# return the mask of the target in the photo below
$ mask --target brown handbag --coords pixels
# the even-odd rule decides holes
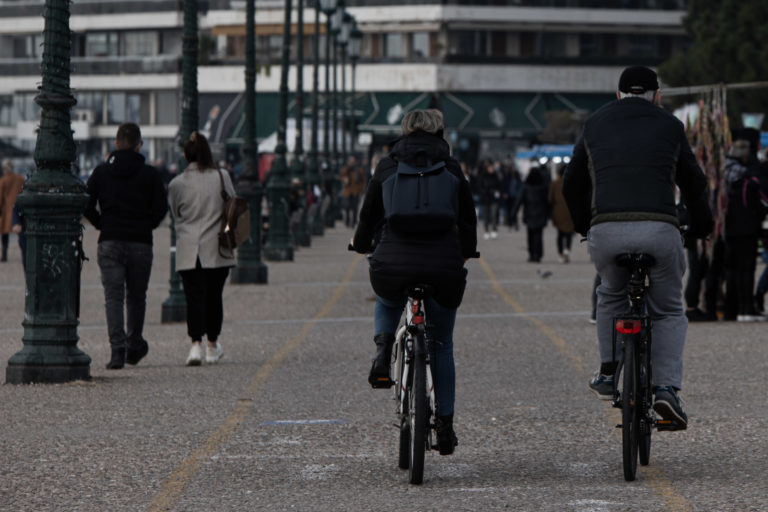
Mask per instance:
[[[221,251],[225,249],[232,251],[250,238],[250,213],[247,202],[244,198],[237,196],[230,196],[226,191],[221,170],[218,170],[221,186],[221,196],[224,204],[222,215],[220,232],[218,233],[219,247],[219,252],[222,257],[229,258],[234,258]]]

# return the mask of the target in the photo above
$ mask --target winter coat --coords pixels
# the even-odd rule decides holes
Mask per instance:
[[[711,232],[713,221],[708,202],[707,182],[693,155],[681,122],[670,113],[643,98],[627,98],[606,104],[586,120],[582,134],[574,147],[573,155],[564,176],[563,192],[577,231],[584,235],[592,225],[609,221],[663,221],[679,226],[675,201],[675,185],[679,187],[683,199],[691,218],[690,232],[701,237]]]
[[[223,178],[225,189],[230,196],[235,196],[235,191],[228,173],[217,169],[200,170],[196,163],[192,161],[184,171],[170,182],[168,196],[171,213],[174,217],[176,234],[176,270],[186,270],[195,269],[198,257],[202,268],[214,268],[234,266],[235,261],[231,251],[222,248],[223,256],[219,251],[218,233],[221,229],[221,223],[224,201],[221,195],[221,183],[219,175]]]
[[[549,218],[549,204],[547,198],[549,190],[549,184],[547,179],[539,169],[533,168],[529,173],[524,182],[519,196],[512,210],[512,218],[516,217],[521,205],[523,209],[523,221],[528,228],[536,229],[545,227]]]
[[[403,296],[406,287],[411,284],[425,283],[435,287],[434,299],[445,307],[457,308],[462,299],[465,285],[466,270],[463,266],[465,259],[474,256],[476,251],[476,216],[469,184],[462,174],[459,164],[450,156],[448,144],[439,136],[422,132],[416,132],[396,140],[389,155],[380,161],[366,190],[353,243],[355,250],[361,253],[370,252],[375,236],[379,238],[370,261],[371,282],[375,292],[385,298],[395,300]],[[440,161],[446,162],[446,170],[459,178],[458,200],[459,210],[456,228],[448,232],[428,235],[399,233],[391,229],[385,219],[382,189],[382,183],[396,172],[398,160],[417,167]]]
[[[498,171],[490,173],[486,169],[482,169],[479,174],[480,196],[482,203],[499,202],[501,199],[503,191],[502,177]]]
[[[567,205],[563,196],[562,189],[563,178],[559,176],[550,184],[548,196],[548,201],[551,207],[553,224],[560,232],[571,233],[575,230]]]
[[[160,224],[167,212],[167,202],[165,186],[160,175],[155,168],[145,164],[145,159],[141,154],[132,150],[116,150],[108,156],[107,161],[97,166],[89,178],[86,186],[90,199],[84,213],[85,217],[100,231],[99,242],[114,240],[152,244],[152,231]]]
[[[25,181],[24,177],[10,170],[6,170],[0,178],[0,233],[5,234],[10,233],[12,225],[12,213],[18,195],[22,190]]]
[[[352,196],[358,196],[364,192],[366,184],[365,176],[362,170],[359,166],[350,167],[345,165],[340,172],[339,176],[343,186],[341,193],[342,197],[346,198]]]

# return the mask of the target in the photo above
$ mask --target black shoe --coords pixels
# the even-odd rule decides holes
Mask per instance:
[[[705,322],[716,321],[717,319],[716,315],[711,313],[706,313],[696,308],[691,310],[687,310],[685,313],[687,318],[689,322]]]
[[[146,356],[149,350],[148,343],[143,338],[137,346],[130,346],[126,349],[125,358],[125,362],[131,365],[136,365],[142,358]]]
[[[373,337],[377,347],[377,351],[372,363],[372,366],[369,375],[368,380],[373,388],[387,388],[392,387],[393,383],[390,377],[390,366],[392,354],[392,347],[394,343],[394,334],[384,333]]]
[[[662,421],[670,423],[670,426],[664,430],[685,430],[687,427],[687,416],[682,407],[682,403],[678,394],[675,389],[669,386],[661,386],[656,389],[653,407],[654,411],[661,416],[660,425]]]
[[[449,415],[445,416],[438,416],[435,421],[435,427],[437,435],[437,443],[440,455],[449,455],[453,453],[455,448],[458,444],[458,440],[452,425],[453,415]]]
[[[126,356],[126,348],[111,348],[111,358],[105,367],[108,369],[120,369],[124,367]]]

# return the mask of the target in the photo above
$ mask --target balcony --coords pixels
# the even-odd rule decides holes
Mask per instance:
[[[136,74],[176,74],[181,72],[181,57],[173,56],[137,57],[76,57],[71,59],[72,74],[89,75]],[[37,59],[0,59],[0,76],[10,77],[15,76],[37,76],[41,74],[40,65],[41,61]]]

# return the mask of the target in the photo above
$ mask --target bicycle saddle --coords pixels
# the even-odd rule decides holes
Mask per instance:
[[[424,299],[432,295],[433,291],[433,287],[431,285],[421,284],[418,284],[407,287],[406,292],[407,296],[416,299]]]
[[[654,257],[652,255],[644,253],[624,253],[616,256],[615,261],[618,266],[623,267],[627,267],[638,266],[644,268],[648,268],[654,266],[656,262]]]

